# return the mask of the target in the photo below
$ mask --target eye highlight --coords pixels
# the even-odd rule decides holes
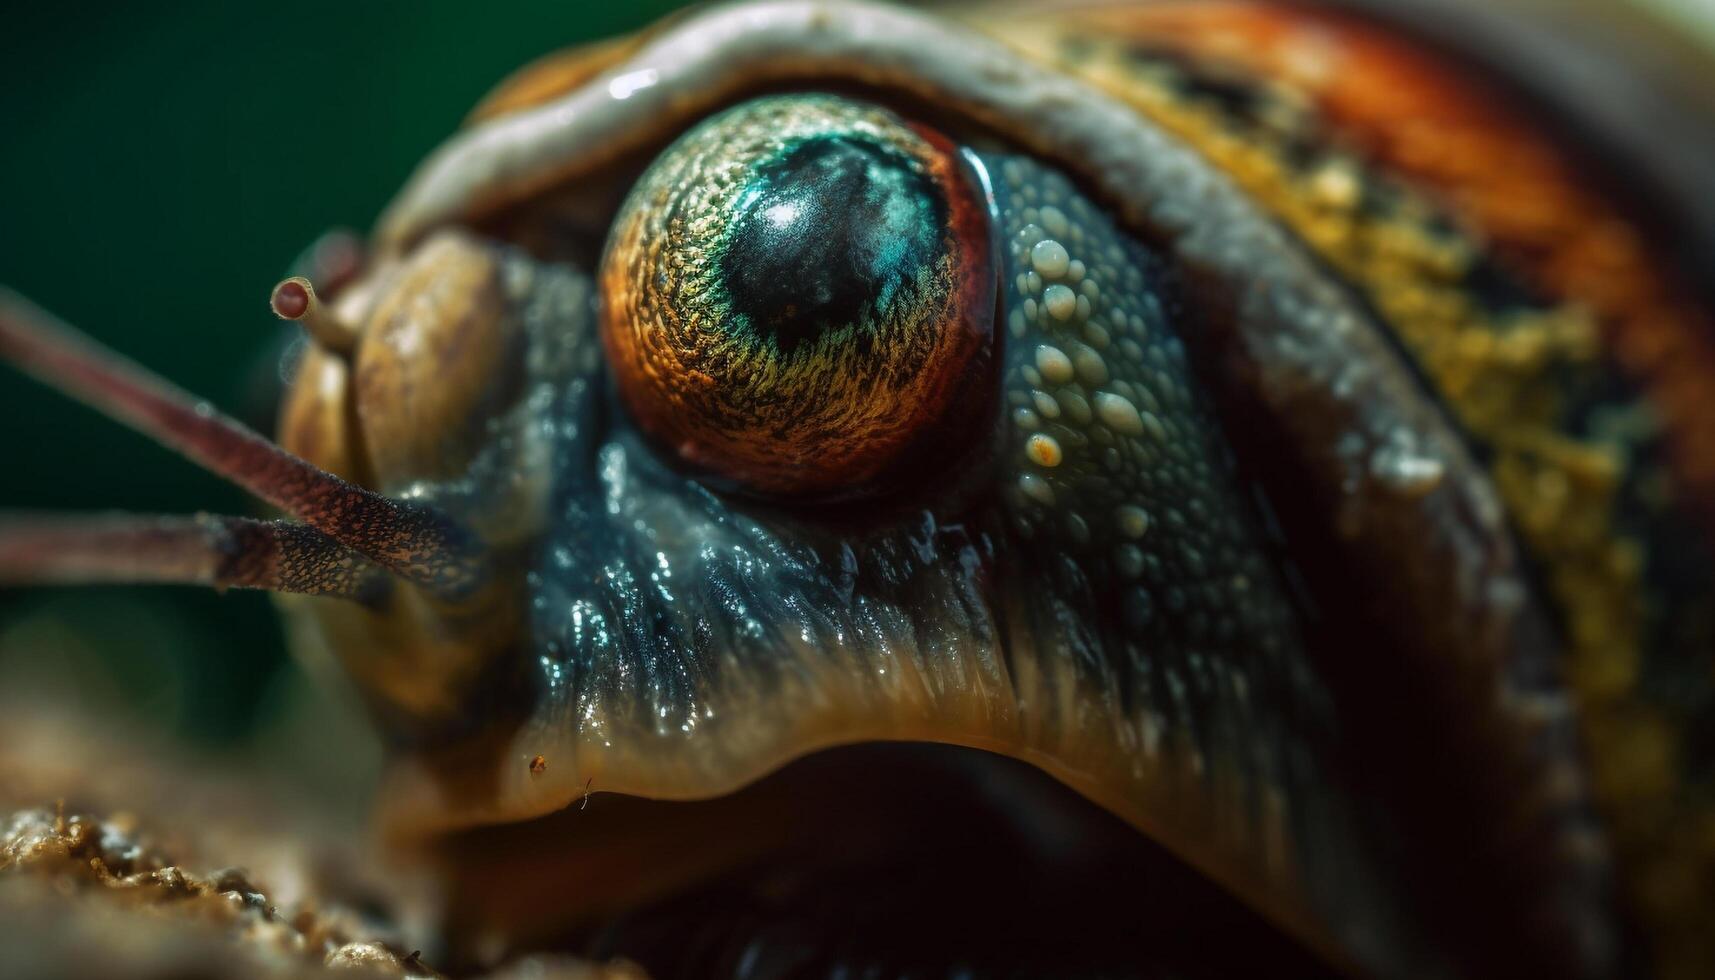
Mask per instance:
[[[621,399],[642,430],[691,469],[728,489],[805,500],[844,499],[889,492],[906,472],[970,452],[978,429],[992,414],[997,385],[992,368],[994,277],[987,206],[967,165],[947,138],[881,108],[826,94],[760,98],[713,117],[670,146],[645,173],[620,210],[602,267],[602,337]]]

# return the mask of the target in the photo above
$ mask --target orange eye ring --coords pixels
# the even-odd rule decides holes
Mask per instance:
[[[796,500],[846,499],[883,493],[969,452],[980,425],[994,413],[994,272],[987,200],[950,139],[878,107],[828,95],[765,97],[728,110],[690,131],[652,164],[620,210],[602,267],[602,336],[621,400],[642,431],[698,475],[725,489]]]

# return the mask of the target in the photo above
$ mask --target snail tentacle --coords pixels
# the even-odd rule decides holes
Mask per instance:
[[[476,536],[434,508],[390,498],[352,484],[309,463],[145,369],[108,350],[10,290],[0,289],[0,359],[156,440],[390,570],[443,596],[458,597],[480,586],[487,576]]]
[[[374,608],[390,594],[394,579],[382,568],[311,527],[290,522],[215,515],[187,517],[130,514],[90,515],[21,513],[0,515],[0,584],[89,584],[105,582],[203,585],[219,589],[241,588],[349,599]]]

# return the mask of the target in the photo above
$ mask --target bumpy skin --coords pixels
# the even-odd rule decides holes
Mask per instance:
[[[1626,158],[1605,173],[1588,147],[1573,155],[1554,142],[1553,127],[1569,125],[1538,104],[1493,91],[1481,74],[1361,18],[1236,3],[1100,11],[1046,33],[1023,23],[1014,40],[1114,93],[1200,148],[1373,303],[1457,423],[1495,488],[1555,620],[1548,662],[1514,674],[1521,689],[1544,690],[1531,676],[1563,675],[1570,699],[1544,698],[1531,712],[1544,720],[1567,717],[1552,783],[1563,791],[1587,781],[1602,825],[1577,817],[1563,850],[1596,861],[1612,846],[1624,903],[1649,937],[1653,964],[1669,975],[1698,976],[1715,967],[1704,919],[1715,894],[1715,855],[1707,835],[1712,795],[1708,765],[1715,697],[1711,530],[1709,480],[1715,340],[1705,277],[1686,279],[1678,267],[1698,260],[1709,229],[1692,214],[1649,218],[1630,195],[1659,193],[1644,176],[1663,162],[1633,144],[1605,148]],[[1685,113],[1685,150],[1707,136]],[[1633,92],[1635,114],[1660,104]],[[1180,51],[1178,62],[1163,66],[1158,50]]]

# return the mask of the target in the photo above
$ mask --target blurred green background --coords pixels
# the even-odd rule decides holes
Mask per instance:
[[[7,10],[0,48],[0,280],[199,395],[240,414],[253,406],[272,366],[267,353],[280,328],[267,313],[267,293],[299,251],[330,226],[366,229],[417,163],[497,81],[529,60],[563,46],[634,29],[678,5],[670,2],[473,4],[452,2],[241,4],[195,0],[173,4],[28,5]],[[0,591],[0,699],[107,713],[207,745],[239,745],[267,726],[283,687],[303,686],[290,666],[268,599],[258,594],[105,587]],[[244,513],[245,496],[142,438],[6,369],[0,369],[0,508]]]

